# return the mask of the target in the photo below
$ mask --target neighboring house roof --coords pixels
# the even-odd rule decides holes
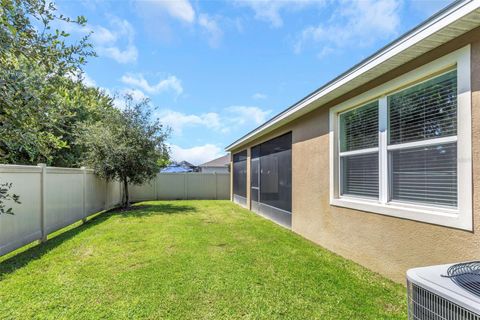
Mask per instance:
[[[430,18],[415,28],[408,32],[329,82],[266,122],[226,147],[227,151],[238,148],[247,143],[274,130],[339,97],[402,65],[439,46],[475,28],[480,26],[480,0],[462,0],[453,3]]]
[[[185,167],[189,167],[191,168],[196,167],[196,166],[192,164],[187,161],[182,161],[177,164],[180,166]]]
[[[172,165],[166,167],[161,170],[162,173],[179,173],[188,172],[192,172],[192,169],[187,168],[177,165]]]
[[[229,165],[230,161],[230,157],[227,153],[227,155],[220,157],[210,161],[203,164],[199,165],[199,167],[225,167]]]

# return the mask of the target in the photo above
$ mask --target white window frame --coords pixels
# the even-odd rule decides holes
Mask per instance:
[[[330,205],[344,207],[358,210],[445,226],[473,231],[472,204],[472,162],[471,139],[471,90],[470,45],[466,46],[383,84],[330,109],[330,132],[329,136],[330,170]],[[457,142],[457,186],[458,204],[457,208],[451,208],[393,201],[389,201],[388,160],[388,151],[396,149],[395,145],[388,146],[387,135],[387,96],[411,86],[439,75],[455,67],[457,71],[457,135],[453,137],[444,137],[427,141],[435,143]],[[379,158],[379,199],[362,198],[344,195],[340,195],[340,190],[339,115],[344,112],[367,104],[376,100],[379,100],[379,142],[378,146]],[[426,145],[425,141],[402,144],[400,147],[422,145]]]

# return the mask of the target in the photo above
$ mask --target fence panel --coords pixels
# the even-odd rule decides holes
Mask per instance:
[[[156,183],[155,179],[152,179],[152,181],[146,183],[141,185],[129,185],[129,193],[130,201],[136,202],[135,201],[155,200],[156,198]]]
[[[83,168],[64,168],[48,167],[40,164],[36,166],[0,165],[0,182],[13,182],[11,192],[20,196],[21,205],[10,202],[6,205],[13,208],[15,215],[0,214],[0,256],[16,249],[35,240],[45,240],[48,234],[85,218],[91,214],[118,206],[122,199],[123,191],[121,183],[114,181],[107,182],[95,176],[92,170]],[[159,173],[155,179],[143,185],[135,186],[129,186],[131,201],[139,201],[161,199],[229,199],[230,193],[230,182],[229,174],[197,173]]]
[[[178,200],[185,199],[185,183],[186,181],[185,174],[179,173],[159,173],[156,178],[157,190],[157,199],[166,200]]]
[[[216,199],[216,175],[211,173],[200,173],[198,174],[187,174],[186,176],[187,180],[186,181],[187,186],[186,191],[186,199]]]
[[[8,203],[8,207],[12,207],[16,215],[0,215],[0,256],[33,241],[41,238],[42,234],[41,219],[41,187],[42,169],[36,166],[0,166],[0,177],[2,183],[7,182],[13,183],[11,193],[21,195],[21,204]]]
[[[222,173],[218,174],[217,172],[216,177],[217,195],[217,199],[225,200],[229,200],[230,198],[230,174],[228,173]]]
[[[85,178],[86,178],[86,186],[85,190],[86,194],[86,199],[85,203],[87,216],[103,210],[103,209],[108,207],[106,203],[106,190],[107,186],[105,181],[97,177],[93,172],[93,170],[87,170]]]
[[[83,205],[84,201],[83,197],[84,189],[84,173],[82,169],[60,168],[46,167],[46,182],[45,187],[46,189],[45,218],[46,233],[48,234],[71,224],[84,218],[85,217]]]
[[[198,199],[230,199],[230,177],[228,173],[158,173],[156,179],[156,199],[167,200]],[[152,190],[155,186],[151,183],[147,186],[130,186],[133,201],[147,200],[151,199]]]
[[[106,189],[105,206],[104,208],[105,210],[113,208],[119,204],[122,200],[122,188],[120,183],[116,181],[110,181],[106,183],[105,182]]]

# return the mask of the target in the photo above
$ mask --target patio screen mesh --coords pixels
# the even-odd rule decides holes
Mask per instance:
[[[291,155],[292,137],[291,132],[263,143],[253,148],[252,149],[251,172],[252,190],[252,200],[280,209],[291,212],[292,186],[291,187],[292,175],[292,159]]]
[[[244,151],[237,153],[233,155],[233,192],[234,194],[242,197],[246,197],[246,185],[247,163],[247,152],[245,149]]]

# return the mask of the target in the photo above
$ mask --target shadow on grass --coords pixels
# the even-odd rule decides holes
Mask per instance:
[[[191,214],[196,212],[197,210],[194,206],[170,203],[156,203],[154,204],[142,203],[134,206],[127,210],[114,209],[104,212],[92,217],[85,223],[75,227],[71,225],[64,228],[64,231],[60,230],[54,233],[53,237],[49,238],[47,242],[32,246],[32,244],[26,245],[31,247],[12,256],[3,261],[0,261],[0,283],[6,275],[12,273],[33,261],[38,259],[66,241],[87,230],[115,216],[128,217],[139,217],[157,215],[184,214]],[[22,250],[21,248],[16,250]]]

